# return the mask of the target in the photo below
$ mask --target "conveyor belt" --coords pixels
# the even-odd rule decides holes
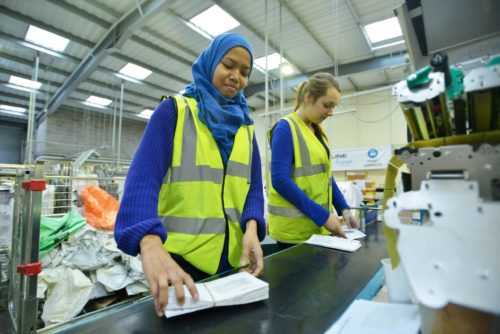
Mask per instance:
[[[114,310],[110,310],[100,315],[96,315],[84,321],[74,321],[71,327],[54,329],[54,333],[215,333],[235,333],[239,334],[250,333],[323,333],[344,311],[380,268],[380,260],[386,256],[386,250],[381,223],[367,224],[366,231],[367,236],[363,241],[363,246],[353,254],[304,244],[298,245],[265,258],[265,272],[262,279],[270,283],[270,296],[268,300],[245,305],[209,309],[169,319],[156,317],[151,298]]]

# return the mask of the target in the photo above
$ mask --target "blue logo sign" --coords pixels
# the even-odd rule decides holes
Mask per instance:
[[[368,153],[369,158],[373,159],[373,158],[377,157],[378,153],[379,152],[375,149],[373,148],[369,150]]]

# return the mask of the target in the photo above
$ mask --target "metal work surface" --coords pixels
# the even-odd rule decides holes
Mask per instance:
[[[338,318],[365,286],[380,267],[380,260],[386,256],[386,248],[381,223],[366,225],[366,236],[362,242],[363,246],[354,253],[350,253],[303,244],[279,252],[265,258],[265,272],[262,279],[270,283],[270,296],[268,300],[245,305],[209,309],[169,319],[157,317],[151,299],[138,302],[113,310],[106,311],[89,318],[85,321],[81,320],[51,330],[52,333],[229,333],[323,333]]]

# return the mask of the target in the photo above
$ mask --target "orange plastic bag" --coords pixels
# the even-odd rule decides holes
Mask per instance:
[[[82,197],[84,204],[84,213],[83,215],[86,219],[88,223],[97,228],[108,230],[113,230],[119,207],[119,202],[105,191],[99,187],[94,185],[90,185],[82,188]]]

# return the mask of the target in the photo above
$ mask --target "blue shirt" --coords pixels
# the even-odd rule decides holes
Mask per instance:
[[[293,143],[291,130],[288,122],[284,120],[280,120],[273,129],[271,141],[272,156],[271,167],[271,174],[272,184],[275,190],[285,199],[292,204],[317,225],[322,226],[327,222],[330,212],[309,198],[296,184],[291,178],[294,159]],[[332,176],[332,202],[338,214],[341,215],[343,210],[349,208],[343,196],[343,195]]]
[[[159,104],[148,123],[142,139],[134,156],[126,179],[123,196],[115,225],[115,239],[119,249],[128,254],[134,256],[140,252],[140,242],[143,237],[148,234],[158,235],[164,243],[167,239],[167,233],[164,224],[158,217],[158,199],[163,180],[172,161],[173,143],[177,118],[177,113],[173,99],[168,99]],[[247,196],[241,219],[241,230],[245,231],[248,220],[255,219],[257,222],[259,239],[262,240],[265,236],[264,206],[260,154],[254,137],[250,190]],[[220,272],[229,269],[227,258],[227,234],[219,268]]]

